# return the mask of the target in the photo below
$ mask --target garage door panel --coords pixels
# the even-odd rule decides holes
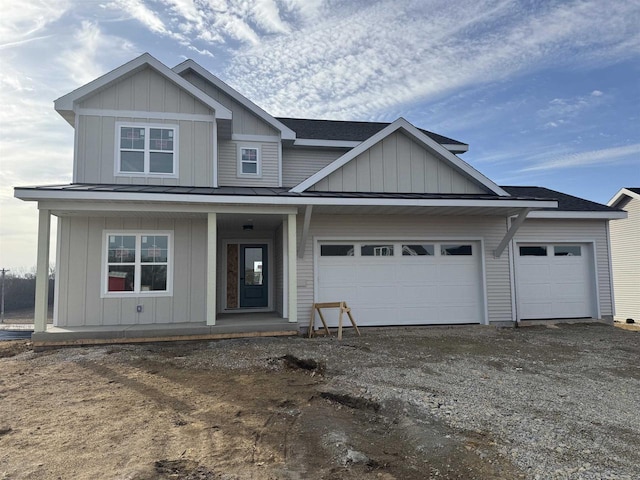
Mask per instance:
[[[375,305],[383,305],[388,304],[395,305],[398,301],[398,289],[393,286],[376,286],[370,285],[368,286],[359,286],[357,289],[357,302],[359,303]]]
[[[543,264],[538,261],[538,263],[521,263],[521,278],[523,282],[528,283],[539,283],[539,279],[544,279],[544,281],[549,278],[551,273],[549,264]]]
[[[401,297],[401,301],[408,305],[414,305],[425,306],[432,305],[439,300],[438,290],[435,286],[415,285],[410,285],[408,286],[402,286],[399,297]]]
[[[323,270],[323,274],[320,278],[320,286],[347,286],[354,285],[357,280],[357,272],[353,266],[337,265],[331,265],[331,267]]]
[[[318,298],[318,302],[328,302],[343,301],[352,302],[357,301],[358,297],[358,291],[357,286],[353,285],[346,288],[344,287],[326,287],[320,289],[320,293]]]
[[[553,315],[551,306],[552,306],[550,302],[542,302],[538,303],[534,302],[525,302],[521,304],[521,314],[522,318],[530,318],[534,319],[539,318],[553,318],[552,315]]]
[[[459,302],[464,304],[466,303],[477,304],[477,285],[441,285],[438,289],[438,298],[441,303],[455,304]]]
[[[395,270],[393,269],[391,264],[386,263],[384,264],[377,264],[359,265],[356,267],[357,275],[357,284],[376,285],[380,285],[393,284],[395,277]]]
[[[479,244],[467,241],[473,245],[473,255],[439,256],[439,248],[434,249],[436,255],[413,256],[401,255],[402,249],[395,247],[393,256],[318,257],[318,277],[317,302],[347,301],[359,325],[402,325],[468,323],[480,323],[484,317]],[[329,325],[336,326],[338,319],[337,312],[326,316]],[[365,241],[354,241],[356,252],[360,252],[359,247]]]
[[[595,279],[592,274],[592,260],[590,256],[583,253],[589,250],[588,244],[581,245],[581,251],[584,255],[566,256],[557,256],[553,254],[555,250],[552,244],[541,244],[547,248],[548,256],[523,256],[520,249],[516,249],[517,253],[516,262],[516,280],[519,318],[528,319],[576,318],[593,316],[595,301],[593,297]]]
[[[393,267],[400,272],[396,277],[401,284],[424,283],[436,284],[438,270],[438,266],[433,264],[421,264],[417,263],[405,264],[404,263]]]
[[[477,284],[477,275],[478,273],[476,265],[454,265],[446,264],[440,266],[438,270],[438,277],[439,282],[450,284],[456,284],[460,282]]]

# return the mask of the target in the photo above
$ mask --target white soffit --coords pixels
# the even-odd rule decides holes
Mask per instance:
[[[160,74],[186,91],[215,111],[216,118],[230,120],[233,112],[209,96],[146,52],[138,57],[67,94],[54,101],[55,108],[67,121],[73,125],[74,109],[77,103],[102,90],[122,78],[135,73],[147,67],[151,67]]]
[[[436,153],[445,161],[449,162],[455,169],[461,172],[500,196],[510,196],[506,191],[475,169],[452,153],[446,148],[422,132],[406,120],[401,117],[351,150],[304,181],[292,188],[291,192],[299,193],[303,192],[318,182],[343,166],[353,159],[396,131],[401,129],[415,140]]]
[[[179,75],[185,71],[190,69],[208,81],[265,121],[281,132],[282,139],[287,140],[295,140],[296,136],[295,132],[276,119],[264,110],[231,87],[200,65],[191,59],[187,60],[176,66],[172,70]]]

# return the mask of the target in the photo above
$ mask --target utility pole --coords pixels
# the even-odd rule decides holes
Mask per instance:
[[[0,270],[1,274],[1,294],[0,319],[0,323],[4,323],[5,300],[5,273],[9,271],[10,270],[4,268]]]

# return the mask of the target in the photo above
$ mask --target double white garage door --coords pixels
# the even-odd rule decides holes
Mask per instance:
[[[442,241],[407,241],[401,242],[344,241],[320,244],[317,269],[317,302],[346,301],[353,311],[358,324],[362,326],[482,323],[485,315],[480,246],[480,242]],[[327,320],[330,325],[337,326],[337,315],[328,312]]]

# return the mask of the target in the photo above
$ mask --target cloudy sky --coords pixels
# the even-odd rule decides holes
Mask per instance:
[[[13,198],[12,186],[63,183],[71,181],[73,130],[53,109],[53,100],[146,51],[171,67],[190,57],[274,115],[313,118],[392,121],[401,115],[416,125],[471,144],[463,158],[501,185],[542,185],[604,203],[622,186],[640,186],[640,4],[635,0],[546,1],[542,0],[253,0],[0,0],[0,267],[28,271],[35,263],[36,208]]]

